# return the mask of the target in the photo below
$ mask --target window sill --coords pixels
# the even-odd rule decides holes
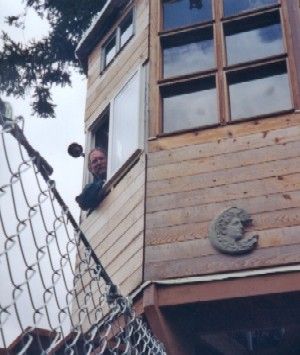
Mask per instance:
[[[141,155],[142,155],[142,149],[137,149],[125,162],[109,179],[104,185],[103,188],[106,196],[121,180],[131,169],[139,160]]]
[[[110,179],[103,185],[104,196],[103,200],[100,203],[98,207],[90,212],[81,211],[80,218],[80,224],[85,223],[89,217],[94,215],[94,211],[97,211],[103,202],[112,190],[124,177],[132,168],[139,160],[143,152],[143,150],[141,149],[137,149],[127,160]]]
[[[273,113],[259,115],[251,117],[242,118],[236,119],[232,121],[223,122],[221,123],[197,127],[186,129],[179,130],[166,133],[159,133],[155,136],[151,137],[148,138],[148,141],[154,141],[161,138],[168,137],[176,136],[182,134],[194,132],[195,133],[211,129],[216,129],[220,127],[235,125],[253,121],[254,122],[258,120],[281,116],[282,115],[295,113],[299,113],[300,111],[300,110],[296,110],[294,108],[280,111]]]

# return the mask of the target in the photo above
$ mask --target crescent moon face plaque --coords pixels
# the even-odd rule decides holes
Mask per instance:
[[[209,229],[209,238],[213,246],[219,251],[226,254],[237,255],[248,253],[252,251],[257,245],[258,237],[257,235],[249,236],[245,236],[245,228],[252,224],[252,219],[246,211],[237,207],[232,207],[222,212],[218,217],[216,217],[212,222]]]

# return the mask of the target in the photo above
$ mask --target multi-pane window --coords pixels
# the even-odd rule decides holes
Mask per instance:
[[[102,63],[101,67],[103,71],[111,62],[119,52],[127,43],[134,34],[133,15],[133,10],[131,10],[111,35],[106,41],[102,47]]]
[[[281,0],[161,0],[162,21],[159,33],[161,56],[160,75],[158,82],[162,106],[161,132],[165,133],[206,126],[286,111],[293,109],[293,102],[290,87],[288,55],[284,33],[283,18]]]

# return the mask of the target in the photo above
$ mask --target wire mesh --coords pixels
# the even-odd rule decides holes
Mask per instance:
[[[120,295],[92,249],[57,191],[54,181],[49,178],[52,168],[27,141],[23,133],[24,120],[20,117],[10,121],[4,119],[1,114],[0,137],[0,269],[1,292],[0,297],[0,349],[5,354],[165,354],[163,346],[152,334],[144,320],[135,315],[129,299]]]

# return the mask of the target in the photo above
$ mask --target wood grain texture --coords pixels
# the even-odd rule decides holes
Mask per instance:
[[[277,176],[287,175],[300,172],[300,157],[281,160],[274,160],[270,162],[265,162],[260,164],[256,164],[248,166],[203,173],[203,174],[189,176],[177,177],[147,183],[147,192],[148,196],[158,196],[181,191],[189,191],[199,189],[206,187],[213,187],[246,181],[250,181]]]
[[[276,265],[290,264],[299,262],[299,250],[293,245],[289,245],[285,246],[265,248],[257,250],[251,254],[237,257],[232,257],[221,254],[215,255],[209,255],[204,257],[180,259],[164,262],[146,263],[145,268],[145,280],[152,280],[168,278],[189,276],[209,274],[219,272],[227,272],[235,270],[240,270],[251,269]]]
[[[102,42],[96,46],[90,57],[89,66],[90,64],[87,90],[87,99],[85,116],[86,126],[90,126],[121,88],[129,78],[127,76],[148,59],[148,36],[149,14],[149,6],[147,0],[137,0],[135,6],[135,34],[120,52],[115,59],[104,72],[100,76],[101,48]]]
[[[109,194],[95,211],[86,219],[82,225],[82,230],[88,238],[97,255],[110,276],[120,284],[126,281],[126,285],[125,289],[130,292],[142,282],[143,247],[144,241],[144,222],[145,174],[145,157],[142,155],[139,160]],[[87,273],[84,278],[84,285],[89,282],[90,277]],[[131,283],[131,274],[134,276]],[[140,272],[136,271],[140,268]]]
[[[236,125],[156,139],[150,142],[151,151],[148,155],[146,213],[145,280],[181,277],[288,264],[298,261],[296,252],[300,246],[300,114],[291,114],[250,122],[241,122]],[[235,205],[248,211],[253,219],[253,224],[248,232],[260,235],[257,251],[241,257],[229,257],[218,252],[212,247],[208,239],[208,229],[212,220],[224,210]]]
[[[149,141],[149,152],[154,152],[199,144],[207,142],[218,142],[219,139],[244,136],[248,136],[255,133],[269,131],[288,126],[296,126],[300,124],[300,113],[295,113],[277,117],[273,117],[249,121],[242,123],[216,127],[212,129],[208,129],[179,134],[164,137],[160,137],[156,139]]]

